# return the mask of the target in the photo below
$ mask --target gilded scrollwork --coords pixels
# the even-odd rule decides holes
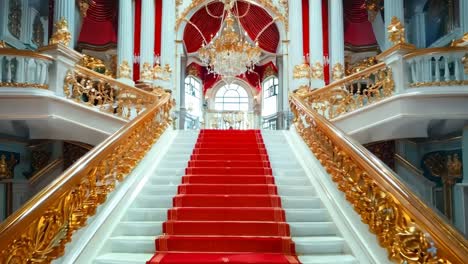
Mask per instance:
[[[333,66],[332,71],[332,77],[334,81],[339,80],[343,78],[344,76],[344,68],[342,64],[341,63],[337,63]]]
[[[71,34],[69,31],[68,26],[68,22],[64,19],[66,18],[62,18],[59,20],[54,24],[55,30],[50,40],[50,44],[62,44],[66,46],[68,46],[71,40]]]
[[[21,28],[22,10],[21,1],[19,0],[9,0],[9,4],[8,23],[8,29],[11,34],[16,38],[19,39],[21,34]]]
[[[393,16],[391,20],[391,22],[387,28],[388,35],[388,39],[395,45],[402,44],[406,43],[405,34],[405,29],[401,21],[395,16]]]
[[[66,190],[60,190],[53,194],[54,198],[46,200],[42,210],[34,213],[37,217],[32,218],[30,222],[21,226],[21,229],[15,230],[8,229],[0,234],[2,247],[0,253],[0,263],[10,264],[25,263],[48,263],[64,254],[65,243],[70,241],[73,233],[85,225],[88,218],[96,213],[97,207],[105,201],[107,196],[131,172],[161,135],[171,122],[170,115],[170,110],[173,106],[173,102],[168,96],[152,105],[147,115],[136,123],[118,138],[114,138],[114,142],[103,149],[94,151],[96,156],[90,166],[81,170],[72,176],[66,186]]]
[[[125,78],[132,79],[131,73],[132,73],[131,69],[128,62],[129,61],[123,60],[121,64],[119,65],[118,74],[118,78]]]
[[[127,119],[130,119],[138,115],[145,110],[153,103],[154,99],[146,94],[135,88],[123,85],[121,86],[115,84],[107,80],[92,75],[80,70],[76,70],[74,71],[69,71],[66,75],[63,88],[65,96],[70,99],[74,100],[79,103],[85,104],[91,107],[95,107],[101,111],[120,117]]]
[[[391,69],[386,67],[382,67],[371,71],[364,72],[350,79],[344,79],[322,89],[309,93],[305,98],[307,103],[322,115],[329,119],[332,119],[365,106],[372,104],[390,96],[394,93],[395,87]]]
[[[344,193],[346,199],[361,217],[362,222],[368,225],[370,231],[376,235],[380,245],[387,250],[390,259],[398,263],[452,263],[436,254],[438,249],[432,239],[410,215],[395,196],[380,186],[367,169],[360,164],[355,155],[351,155],[352,151],[344,147],[326,126],[320,124],[325,121],[319,115],[313,114],[313,108],[309,108],[303,99],[293,95],[290,101],[290,106],[294,116],[294,123],[297,131],[336,184],[338,189]]]

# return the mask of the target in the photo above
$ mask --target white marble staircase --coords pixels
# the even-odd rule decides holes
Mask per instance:
[[[179,131],[168,151],[162,159],[160,164],[131,205],[104,245],[100,253],[93,263],[98,264],[143,264],[153,256],[155,251],[155,238],[162,233],[162,223],[167,220],[167,210],[172,207],[172,198],[177,194],[177,187],[180,183],[198,135],[196,131]]]
[[[359,263],[352,254],[346,242],[339,232],[329,213],[318,196],[307,175],[287,141],[282,131],[262,131],[262,135],[267,149],[273,171],[277,187],[282,200],[282,205],[286,212],[286,219],[290,226],[292,238],[295,243],[296,252],[301,262],[305,264],[346,263],[344,264]]]

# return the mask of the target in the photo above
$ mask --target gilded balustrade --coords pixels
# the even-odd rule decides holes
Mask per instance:
[[[113,115],[119,117],[127,119],[132,119],[141,113],[154,103],[157,97],[155,94],[149,93],[131,86],[122,83],[114,79],[81,66],[76,66],[73,70],[69,70],[65,77],[63,89],[66,98],[71,99],[79,103],[99,109],[99,110]]]
[[[49,67],[54,58],[31,51],[25,50],[19,50],[8,48],[0,48],[0,87],[25,88],[33,88],[48,89],[48,79]]]
[[[146,107],[148,109],[92,150],[67,170],[54,182],[48,186],[29,201],[20,209],[8,218],[0,227],[0,263],[8,264],[27,263],[48,263],[64,254],[65,244],[70,241],[74,232],[86,225],[87,219],[96,213],[97,207],[106,201],[107,195],[115,189],[117,185],[129,175],[171,122],[170,113],[173,103],[169,94],[165,94]]]
[[[300,91],[301,97],[304,98],[308,105],[327,118],[332,119],[365,106],[375,103],[394,94],[395,88],[391,69],[387,67],[384,63],[380,63],[353,74],[322,88],[311,91]]]
[[[242,129],[240,130],[260,128],[256,121],[256,117],[254,112],[237,111],[222,111],[208,110],[204,112],[204,128],[211,129]]]
[[[468,47],[444,47],[442,48],[434,48],[420,49],[405,55],[404,59],[408,67],[409,75],[409,87],[447,86],[460,85],[468,85],[468,60],[463,58],[468,57]]]
[[[351,204],[360,216],[363,223],[367,224],[370,231],[376,235],[380,245],[388,251],[388,257],[398,263],[465,263],[468,255],[468,242],[455,230],[437,215],[427,206],[382,163],[363,147],[349,138],[321,115],[312,109],[309,102],[294,93],[290,98],[290,106],[295,117],[294,122],[297,131],[337,185],[338,189],[344,193],[345,197]]]

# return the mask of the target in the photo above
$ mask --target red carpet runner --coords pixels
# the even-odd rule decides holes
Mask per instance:
[[[277,192],[267,154],[260,132],[256,130],[241,131],[237,130],[202,130],[200,134],[177,194],[173,199],[173,208],[168,211],[168,219],[163,225],[163,235],[156,239],[156,254],[146,264],[167,263],[267,263],[271,264],[282,263],[299,263],[295,253],[294,244],[290,237],[289,226],[285,221],[285,213],[281,206],[281,200]]]

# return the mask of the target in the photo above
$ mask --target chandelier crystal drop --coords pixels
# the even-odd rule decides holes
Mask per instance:
[[[231,11],[232,5],[230,1],[226,1],[230,4],[226,4],[225,9],[227,13],[225,21],[225,25],[221,32],[217,34],[212,42],[208,44],[204,43],[199,51],[199,56],[202,61],[208,68],[209,72],[228,78],[243,74],[247,71],[252,71],[256,63],[260,62],[261,50],[258,45],[258,41],[255,41],[255,45],[250,44],[247,39],[235,30],[235,19]],[[238,25],[239,30],[240,32],[240,25]]]

